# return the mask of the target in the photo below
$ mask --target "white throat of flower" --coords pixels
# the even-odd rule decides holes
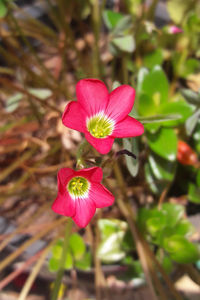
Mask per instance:
[[[75,177],[74,177],[68,182],[67,187],[67,189],[70,195],[74,200],[78,198],[84,199],[88,197],[88,195],[90,188],[90,183],[86,178],[79,176]]]
[[[104,114],[104,112],[100,112],[87,119],[87,128],[91,135],[96,138],[105,138],[110,135],[111,135],[114,129],[115,122]]]

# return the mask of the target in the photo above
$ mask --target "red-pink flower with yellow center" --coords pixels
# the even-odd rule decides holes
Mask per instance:
[[[98,167],[92,167],[94,168],[83,169],[78,171],[68,168],[63,168],[59,170],[58,175],[58,194],[52,206],[53,211],[59,214],[66,216],[71,217],[74,221],[79,227],[86,227],[94,215],[97,208],[107,207],[113,204],[114,200],[114,196],[100,183],[102,179],[103,175],[102,169]]]
[[[79,81],[76,87],[77,102],[73,101],[68,104],[63,114],[62,119],[64,125],[68,127],[84,133],[87,140],[96,150],[102,154],[106,154],[110,151],[115,138],[133,137],[141,135],[144,131],[143,125],[138,121],[128,115],[130,112],[133,106],[135,95],[135,90],[131,87],[127,85],[122,85],[114,90],[109,94],[105,85],[102,81],[94,79],[84,79]]]

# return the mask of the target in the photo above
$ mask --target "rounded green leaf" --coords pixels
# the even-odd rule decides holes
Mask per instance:
[[[164,244],[165,250],[169,252],[171,259],[179,263],[192,263],[196,262],[199,258],[199,251],[196,245],[188,241],[185,237],[176,235],[174,235],[164,240]]]
[[[176,235],[181,235],[187,237],[191,235],[195,232],[195,228],[194,227],[188,220],[184,219],[182,220],[176,225],[175,230],[174,229]]]
[[[103,13],[103,18],[106,25],[109,29],[113,29],[123,17],[123,15],[117,12],[115,12],[111,10],[105,10]]]
[[[58,240],[54,246],[52,248],[52,254],[53,258],[60,260],[59,259],[61,258],[63,246],[63,240]]]
[[[152,236],[155,237],[157,236],[158,232],[159,232],[165,227],[166,223],[166,216],[162,214],[159,215],[159,216],[148,219],[147,222],[146,227],[147,225],[147,229]]]
[[[176,134],[174,130],[169,128],[161,128],[159,131],[154,134],[150,134],[149,132],[147,136],[148,140],[148,144],[152,151],[153,151],[161,157],[170,161],[174,161],[176,159],[177,147],[177,138]]]
[[[81,259],[85,252],[86,248],[85,244],[82,238],[79,234],[75,233],[71,235],[69,241],[69,246],[72,254],[75,260],[77,260]]]
[[[168,101],[169,84],[166,76],[164,72],[160,66],[155,66],[151,71],[147,73],[146,69],[142,68],[138,75],[138,83],[137,90],[139,94],[139,102],[140,100],[141,95],[145,94],[146,95],[150,98],[152,110],[154,107],[154,115],[156,114],[158,109],[159,109],[160,105]],[[144,110],[145,108],[145,104],[143,100],[143,103],[139,104],[139,106],[142,105],[140,109],[142,115],[143,108]]]
[[[85,253],[81,260],[79,260],[75,261],[75,267],[82,270],[90,270],[91,268],[92,260],[92,256],[91,251],[90,253],[89,251]]]
[[[162,212],[167,215],[167,225],[172,227],[176,225],[181,219],[182,218],[183,218],[185,211],[184,207],[182,205],[170,203],[164,203],[161,208]]]
[[[48,264],[48,268],[50,272],[54,272],[58,271],[59,267],[59,260],[53,257],[51,257]]]
[[[121,231],[124,231],[124,233],[127,229],[127,223],[123,221],[116,219],[101,219],[99,220],[98,221],[98,226],[100,230],[102,240],[106,239],[111,235],[114,233]]]
[[[159,48],[151,52],[146,55],[145,54],[144,60],[144,64],[147,68],[151,69],[152,68],[156,65],[161,65],[163,60],[163,56],[162,49],[159,49]]]
[[[179,23],[182,22],[186,12],[190,9],[191,5],[193,6],[193,0],[181,1],[183,0],[168,0],[167,3],[167,8],[171,18],[175,23]]]
[[[73,268],[74,264],[73,263],[73,259],[71,254],[68,250],[66,257],[65,265],[65,269],[69,269]]]
[[[162,125],[171,126],[176,126],[184,122],[185,122],[185,120],[191,116],[194,110],[193,106],[189,105],[186,101],[179,100],[181,101],[171,102],[167,103],[163,105],[159,108],[159,112],[162,114],[171,114],[171,113],[175,114],[180,115],[180,118],[176,120],[172,120],[168,121],[164,124]]]
[[[121,232],[114,233],[100,243],[98,250],[98,256],[103,262],[107,263],[111,263],[119,261],[125,257],[125,251],[121,249],[121,244],[125,234],[125,232],[119,231]]]
[[[132,35],[125,35],[125,36],[113,38],[112,41],[113,44],[121,51],[131,53],[135,50],[135,41]]]

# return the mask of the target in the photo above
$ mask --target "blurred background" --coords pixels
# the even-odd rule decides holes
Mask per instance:
[[[0,217],[0,300],[98,299],[167,300],[200,299],[200,259],[199,254],[200,232],[200,33],[200,2],[196,0],[48,0],[0,0]],[[56,215],[50,208],[57,194],[57,171],[63,167],[75,168],[80,145],[83,140],[81,133],[62,126],[61,116],[67,103],[76,99],[75,90],[76,83],[83,78],[97,78],[103,80],[110,91],[121,84],[128,84],[136,89],[136,99],[131,115],[144,124],[145,132],[141,137],[120,140],[116,140],[111,152],[105,156],[82,149],[81,154],[88,168],[95,165],[102,166],[104,173],[104,184],[115,195],[116,201],[112,207],[99,210],[86,229],[80,229],[74,225],[71,232],[65,266],[60,266],[64,235],[67,218]],[[65,269],[61,284],[55,297],[55,282],[61,267]],[[124,208],[123,203],[127,203],[131,215]],[[135,160],[129,153],[136,155]]]

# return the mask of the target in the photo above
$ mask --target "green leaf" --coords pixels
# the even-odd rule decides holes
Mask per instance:
[[[157,180],[151,170],[150,166],[147,162],[147,164],[145,164],[145,176],[146,180],[149,185],[149,186],[153,193],[160,195],[168,183],[169,182],[163,181],[158,181],[158,178]]]
[[[98,222],[98,226],[100,230],[101,234],[101,239],[104,240],[108,238],[108,237],[114,233],[121,231],[124,231],[124,233],[127,229],[127,223],[123,221],[121,221],[117,219],[100,219]]]
[[[82,258],[85,252],[86,248],[85,244],[82,238],[79,234],[75,233],[71,235],[69,241],[69,246],[72,254],[75,260],[78,260]]]
[[[116,89],[117,87],[121,86],[121,83],[118,81],[114,81],[112,85],[112,90]]]
[[[146,224],[147,220],[151,217],[151,210],[144,207],[143,207],[139,209],[137,216],[137,223],[139,228],[142,233],[144,233],[146,230]]]
[[[200,187],[200,170],[198,170],[196,178],[196,182],[198,187]]]
[[[161,119],[162,117],[157,115],[157,114],[155,115],[156,111],[157,113],[157,107],[156,109],[153,102],[152,97],[146,94],[141,92],[139,95],[139,102],[138,111],[142,119],[144,124],[147,123],[154,123],[152,122],[158,119]]]
[[[103,262],[108,263],[116,262],[120,260],[125,257],[125,252],[123,248],[122,247],[122,242],[125,235],[125,233],[127,229],[127,223],[116,219],[117,220],[114,220],[102,219],[98,221],[98,225],[101,233],[101,238],[102,240],[99,246],[98,251],[98,256]]]
[[[167,9],[169,13],[172,20],[176,23],[180,23],[182,22],[186,12],[187,12],[193,2],[193,0],[181,1],[183,0],[168,0],[167,3]]]
[[[73,268],[74,264],[73,263],[73,259],[71,254],[68,250],[66,257],[65,265],[65,269],[69,269]]]
[[[123,147],[129,151],[135,154],[137,158],[135,159],[127,155],[125,157],[126,165],[130,173],[133,177],[137,176],[139,168],[139,161],[138,156],[139,152],[137,138],[129,138],[131,139],[125,138],[127,139],[123,139]]]
[[[159,157],[154,155],[150,155],[149,158],[149,162],[151,169],[151,170],[156,178],[160,180],[165,179],[163,180],[172,181],[175,175],[176,165],[176,163],[174,162],[170,162]]]
[[[39,88],[29,88],[28,90],[30,94],[39,98],[42,100],[43,100],[51,96],[52,94],[51,90],[47,89]]]
[[[121,244],[123,240],[125,233],[126,232],[121,231],[120,232],[114,233],[100,243],[98,250],[98,257],[105,263],[111,263],[119,261],[124,258],[126,254],[124,250],[121,249]]]
[[[61,258],[63,245],[63,240],[58,240],[54,246],[52,248],[52,254],[53,258],[60,260],[59,259]]]
[[[164,203],[161,208],[162,212],[167,215],[167,224],[169,227],[173,227],[178,223],[181,218],[183,218],[185,211],[183,206],[178,204],[168,203]]]
[[[113,35],[117,36],[118,35],[123,34],[124,31],[128,29],[132,26],[132,20],[131,16],[123,16],[118,22],[113,30]]]
[[[195,228],[194,227],[188,220],[184,219],[180,221],[176,226],[174,230],[174,233],[177,235],[181,235],[187,237],[191,235],[195,232]]]
[[[186,127],[186,131],[187,135],[191,135],[195,128],[198,122],[200,115],[200,109],[198,109],[191,117],[187,119],[185,126]]]
[[[165,255],[162,261],[162,265],[164,269],[168,274],[172,272],[173,268],[173,265],[172,261],[169,256]]]
[[[132,35],[125,35],[125,36],[113,38],[112,41],[112,42],[120,51],[125,52],[132,53],[135,49],[135,41]]]
[[[159,109],[160,105],[168,101],[169,84],[167,78],[165,74],[160,66],[155,66],[151,71],[147,73],[146,69],[142,68],[139,72],[138,77],[138,84],[137,89],[139,96],[139,109],[140,115],[148,115],[146,114],[142,113],[147,111],[146,104],[147,104],[149,108],[151,108],[149,115],[151,115],[153,110],[153,114],[157,113],[158,109]],[[144,102],[144,95],[147,95],[147,99],[146,97]]]
[[[7,8],[4,1],[2,0],[0,0],[0,18],[2,18],[6,16],[7,12]]]
[[[137,91],[136,95],[138,93],[142,94],[143,84],[144,81],[147,76],[148,76],[149,72],[147,68],[144,67],[140,68],[140,69],[138,73],[137,80]]]
[[[200,187],[198,187],[194,184],[193,183],[189,183],[188,196],[189,200],[194,203],[199,204],[200,204]]]
[[[91,252],[90,253],[89,251],[85,253],[81,260],[75,261],[75,267],[82,270],[90,270],[91,268],[92,261],[92,257]]]
[[[156,237],[161,230],[166,226],[167,219],[166,215],[163,214],[162,211],[155,211],[155,212],[153,217],[148,219],[146,223],[147,229],[150,234],[154,237]]]
[[[189,89],[181,89],[180,91],[183,96],[189,103],[197,105],[200,105],[200,93],[197,93]]]
[[[152,151],[153,151],[161,157],[170,161],[174,161],[176,159],[177,147],[177,138],[176,134],[173,129],[167,128],[161,128],[156,134],[152,134],[148,133],[147,137],[148,141],[148,144]]]
[[[169,252],[171,259],[179,263],[192,263],[196,262],[199,258],[199,252],[197,246],[187,240],[185,237],[177,235],[174,235],[164,240],[164,244],[165,250]]]
[[[23,94],[21,93],[17,93],[13,95],[7,99],[6,106],[6,110],[7,112],[11,112],[15,111],[18,107],[19,106],[19,102],[22,100],[23,96]]]
[[[169,122],[165,123],[165,125],[170,126],[176,126],[184,122],[185,122],[186,119],[190,117],[194,110],[194,108],[185,101],[179,100],[181,101],[171,102],[165,103],[164,105],[160,106],[159,111],[162,114],[173,114],[181,116],[181,117],[175,120],[169,120]]]
[[[59,267],[59,260],[53,257],[51,257],[48,264],[48,268],[50,272],[54,272],[58,271]]]
[[[186,61],[183,65],[182,63],[182,68],[180,70],[181,75],[180,73],[180,75],[185,78],[187,78],[190,74],[194,74],[194,73],[198,72],[198,71],[200,68],[200,63],[197,59],[191,58],[187,60]]]
[[[157,49],[151,52],[146,55],[145,54],[144,60],[144,64],[147,68],[151,69],[152,68],[156,65],[161,65],[163,60],[163,56],[162,49],[158,48]]]
[[[115,12],[111,10],[104,10],[103,14],[103,18],[106,25],[109,29],[113,29],[123,17],[123,15],[119,13]]]

